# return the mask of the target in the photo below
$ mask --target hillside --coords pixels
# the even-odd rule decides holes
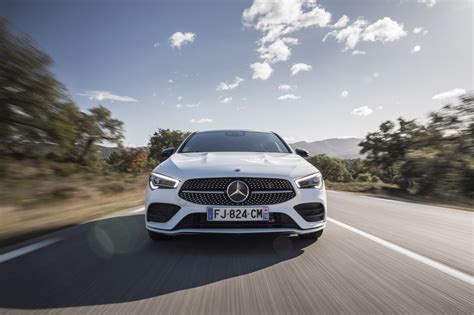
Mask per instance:
[[[346,159],[358,158],[363,156],[359,154],[360,147],[358,145],[362,138],[333,138],[318,141],[310,142],[303,141],[290,144],[291,148],[300,148],[305,149],[310,152],[310,155],[325,154],[331,157]],[[107,159],[116,149],[116,147],[107,147],[98,145],[101,155],[103,159]]]
[[[349,159],[363,157],[359,154],[360,148],[358,145],[362,139],[360,138],[332,138],[318,141],[310,142],[302,141],[290,144],[292,148],[301,148],[309,151],[310,155],[325,154],[331,157],[339,158],[344,159]]]

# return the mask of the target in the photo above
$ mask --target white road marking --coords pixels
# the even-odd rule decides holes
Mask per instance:
[[[415,260],[429,266],[469,284],[474,284],[474,277],[471,275],[429,258],[387,241],[368,233],[346,224],[332,218],[327,217],[329,221],[342,227],[357,234],[373,241],[379,244]]]
[[[129,212],[130,213],[137,213],[142,212],[146,209],[143,207],[142,208],[136,209]]]
[[[56,238],[52,239],[49,239],[20,248],[0,255],[0,263],[6,262],[7,261],[13,259],[31,252],[42,248],[48,246],[61,240],[62,239]]]
[[[2,263],[34,251],[50,245],[62,240],[63,239],[57,238],[51,238],[53,239],[48,239],[17,249],[0,255],[0,263]],[[140,207],[142,208],[134,209],[128,213],[137,213],[145,211],[145,207]],[[86,222],[84,223],[100,220],[110,216],[105,216],[98,218]],[[109,217],[113,217],[115,214]]]

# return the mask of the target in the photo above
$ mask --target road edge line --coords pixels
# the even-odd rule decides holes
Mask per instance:
[[[29,253],[40,249],[53,244],[62,240],[62,239],[58,238],[54,238],[52,239],[48,239],[35,243],[16,249],[6,253],[0,254],[0,263],[1,263],[14,259],[18,257]]]
[[[473,286],[474,282],[474,276],[464,272],[451,267],[427,257],[419,254],[373,235],[363,231],[339,221],[329,217],[328,216],[327,220],[350,231],[366,238],[406,256],[431,267],[446,274],[456,278]]]

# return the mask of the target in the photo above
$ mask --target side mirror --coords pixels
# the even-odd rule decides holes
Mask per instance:
[[[173,147],[169,147],[171,148],[166,148],[162,150],[161,155],[162,159],[165,160],[169,158],[175,151],[175,148]]]
[[[296,154],[304,158],[310,157],[309,156],[309,152],[307,150],[299,148],[296,148],[295,151]]]

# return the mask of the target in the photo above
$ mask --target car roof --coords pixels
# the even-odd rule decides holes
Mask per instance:
[[[264,133],[274,133],[270,131],[269,131],[247,130],[249,129],[219,129],[217,130],[212,130],[198,131],[194,132],[197,134],[200,133],[204,133],[221,132],[247,132]]]

